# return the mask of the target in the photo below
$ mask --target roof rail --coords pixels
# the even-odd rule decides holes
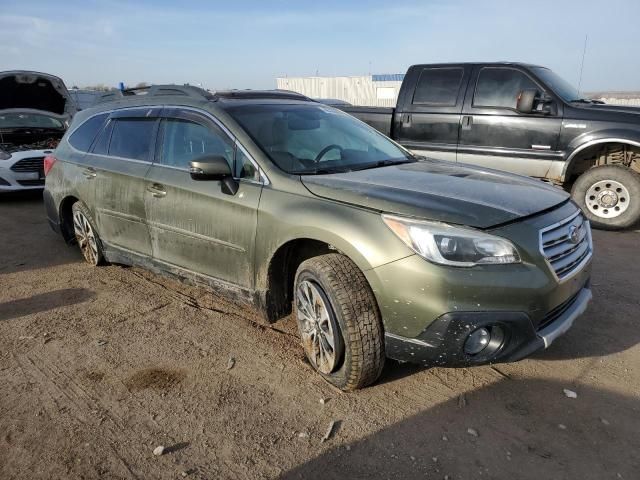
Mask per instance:
[[[143,87],[138,87],[122,90],[115,90],[107,92],[102,95],[97,99],[96,103],[106,102],[139,96],[187,96],[200,99],[211,100],[214,98],[210,92],[198,87],[187,85],[154,85]]]
[[[214,94],[214,99],[260,99],[258,98],[267,99],[289,99],[310,100],[307,96],[293,91],[277,89],[275,90],[252,90],[248,89],[246,90],[234,90],[216,91]]]

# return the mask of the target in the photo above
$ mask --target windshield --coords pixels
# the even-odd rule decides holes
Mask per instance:
[[[335,173],[405,162],[414,161],[413,157],[374,129],[339,110],[316,104],[265,104],[261,105],[246,105],[229,108],[228,112],[247,132],[271,160],[280,168],[288,173],[297,174]]]
[[[534,67],[533,70],[540,79],[548,85],[549,85],[554,92],[564,100],[568,102],[575,101],[581,99],[581,96],[578,89],[552,71],[547,68],[541,67]]]
[[[5,113],[0,115],[0,129],[25,128],[63,129],[64,129],[63,123],[58,119],[45,115],[26,113]]]

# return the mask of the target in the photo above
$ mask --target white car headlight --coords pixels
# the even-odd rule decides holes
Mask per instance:
[[[520,263],[521,259],[515,246],[508,240],[476,230],[453,226],[442,223],[418,220],[390,215],[382,215],[383,221],[404,243],[425,259],[438,264],[462,267],[468,267],[484,264],[507,264]]]
[[[0,149],[0,160],[7,160],[11,158],[11,154],[8,153]]]

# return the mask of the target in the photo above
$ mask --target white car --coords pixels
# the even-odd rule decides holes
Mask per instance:
[[[77,108],[66,87],[60,78],[45,73],[22,71],[0,72],[0,192],[34,189],[42,189],[44,185],[44,157],[53,151],[69,125],[70,120]]]

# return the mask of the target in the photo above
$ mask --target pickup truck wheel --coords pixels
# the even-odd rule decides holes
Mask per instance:
[[[589,220],[596,228],[613,230],[628,228],[640,220],[640,175],[625,166],[608,165],[592,168],[581,175],[574,184],[572,190],[572,198],[582,209]]]
[[[295,312],[303,348],[310,363],[319,374],[333,385],[343,390],[353,390],[364,387],[376,381],[381,373],[385,361],[382,326],[375,298],[363,274],[353,262],[342,254],[325,254],[305,261],[299,267],[296,274],[294,297]]]
[[[86,205],[79,201],[72,205],[73,228],[78,245],[87,263],[94,266],[97,266],[105,263],[102,244],[94,226],[95,224]]]

